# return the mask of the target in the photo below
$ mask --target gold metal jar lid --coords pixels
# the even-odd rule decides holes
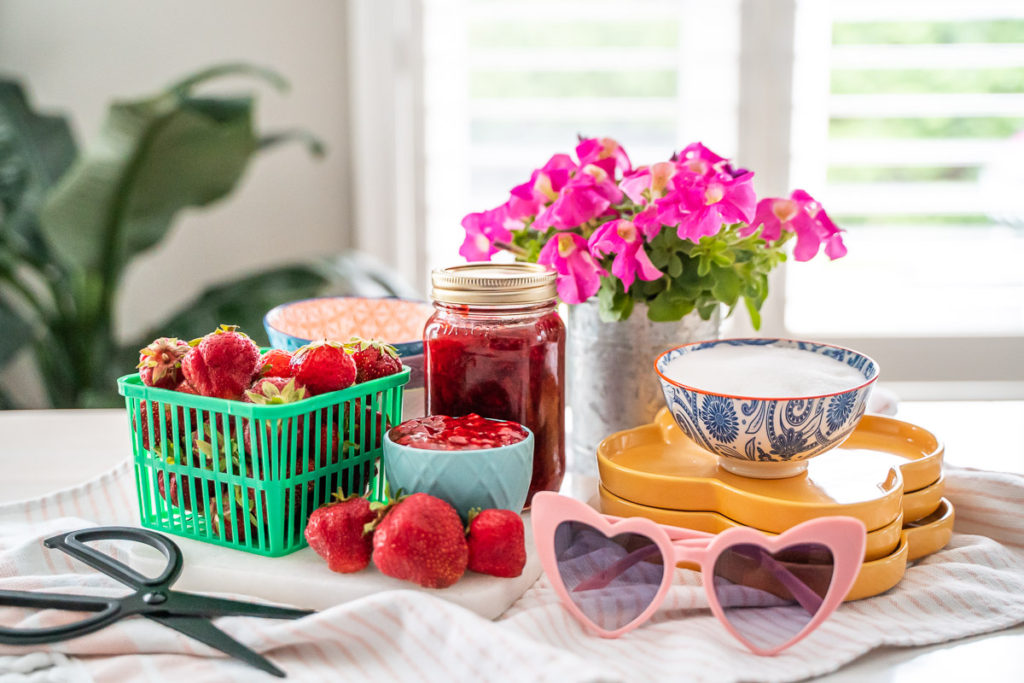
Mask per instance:
[[[499,306],[541,304],[554,301],[557,295],[555,272],[542,265],[530,263],[509,263],[472,262],[435,270],[432,274],[432,299],[439,302],[453,304]]]

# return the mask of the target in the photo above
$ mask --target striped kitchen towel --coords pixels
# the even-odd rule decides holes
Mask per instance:
[[[680,570],[666,602],[652,621],[621,638],[608,640],[591,637],[563,609],[543,576],[502,617],[493,622],[423,591],[380,592],[293,622],[225,617],[217,625],[270,658],[297,681],[366,681],[376,679],[428,681],[629,681],[654,679],[713,681],[790,681],[833,671],[877,647],[924,645],[992,631],[1024,622],[1024,476],[949,468],[945,493],[957,509],[956,529],[949,546],[909,567],[901,584],[884,595],[843,605],[816,633],[777,657],[758,657],[743,649],[710,614],[696,573]],[[76,640],[31,649],[0,646],[0,681],[254,681],[265,675],[146,619],[132,619]],[[87,484],[37,500],[0,506],[0,588],[105,594],[118,589],[109,580],[40,543],[47,535],[96,524],[138,524],[131,474],[127,464]],[[0,608],[0,624],[9,625],[20,617],[12,608]]]

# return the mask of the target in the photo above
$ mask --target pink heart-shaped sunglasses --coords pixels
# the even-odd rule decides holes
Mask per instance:
[[[532,500],[532,524],[535,542],[545,572],[568,611],[591,630],[604,637],[616,637],[642,624],[657,610],[669,590],[677,563],[699,565],[711,610],[727,629],[757,655],[773,655],[796,643],[822,623],[843,601],[857,576],[864,556],[866,537],[865,525],[854,517],[826,517],[804,522],[775,537],[742,526],[715,535],[656,523],[642,517],[622,518],[601,514],[580,501],[550,492],[538,492]]]

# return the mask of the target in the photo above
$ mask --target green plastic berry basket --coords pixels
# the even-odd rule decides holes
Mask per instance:
[[[409,379],[409,367],[399,373],[289,404],[263,405],[193,395],[144,385],[137,373],[118,378],[119,393],[124,396],[130,419],[135,478],[142,526],[270,557],[286,555],[306,546],[303,531],[310,512],[327,502],[335,491],[366,493],[379,500],[384,497],[384,480],[379,467],[384,431],[401,421],[403,388]]]

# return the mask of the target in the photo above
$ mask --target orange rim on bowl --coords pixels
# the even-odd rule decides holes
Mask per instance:
[[[878,364],[865,354],[843,347],[806,340],[771,338],[740,338],[699,341],[674,347],[658,355],[653,364],[668,407],[683,432],[703,448],[717,455],[720,467],[740,476],[769,479],[792,477],[806,470],[806,460],[839,445],[849,436],[864,413],[872,387],[879,375]],[[796,353],[794,357],[819,359],[829,365],[806,372],[795,372],[775,360],[781,356],[767,358],[760,354],[766,351]],[[688,371],[682,375],[672,370],[681,360]],[[789,379],[812,380],[790,383]]]
[[[788,400],[805,400],[817,398],[824,398],[859,390],[873,383],[878,379],[880,372],[879,365],[874,359],[859,351],[838,345],[785,338],[764,338],[749,337],[745,338],[732,338],[698,341],[673,347],[664,351],[654,359],[654,370],[661,379],[674,386],[698,393],[716,395],[742,400],[783,401]],[[747,342],[749,341],[768,342],[811,343],[817,346],[833,348],[844,352],[861,356],[873,365],[874,371],[870,378],[858,385],[834,392],[821,394],[777,397],[767,396],[753,396],[725,394],[683,384],[664,375],[659,368],[659,361],[666,355],[679,349],[706,344],[714,344],[732,342]]]

